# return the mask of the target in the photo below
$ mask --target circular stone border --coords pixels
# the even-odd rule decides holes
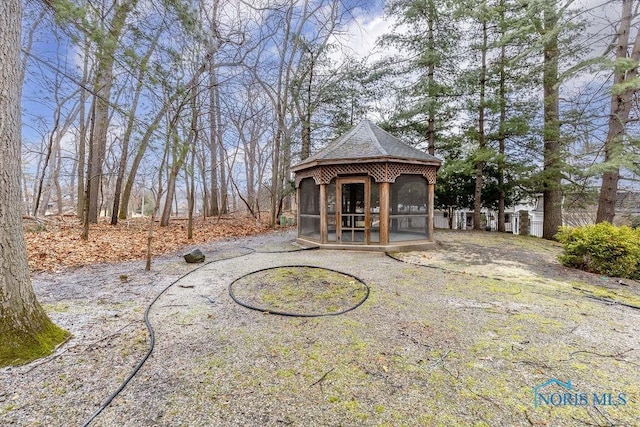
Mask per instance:
[[[343,314],[356,309],[364,303],[368,298],[370,294],[370,288],[363,280],[354,275],[340,271],[322,267],[307,265],[282,265],[280,266],[272,267],[261,269],[242,275],[229,284],[228,291],[231,298],[234,302],[248,309],[259,311],[264,313],[292,317],[318,317],[335,316]],[[295,313],[268,309],[254,306],[241,301],[235,294],[233,290],[234,285],[241,280],[250,275],[266,271],[281,269],[284,268],[306,268],[323,270],[343,275],[352,278],[364,286],[365,294],[362,299],[352,306],[346,309],[337,312],[325,313],[316,313],[312,314],[306,313]]]

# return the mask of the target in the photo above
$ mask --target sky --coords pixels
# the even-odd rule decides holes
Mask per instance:
[[[375,5],[377,6],[365,9],[361,8],[356,9],[354,16],[346,31],[347,35],[344,41],[346,47],[360,58],[368,58],[372,60],[378,59],[382,54],[381,50],[376,48],[376,42],[379,37],[390,31],[392,23],[391,19],[385,15],[382,5]]]
[[[384,0],[363,1],[359,0],[344,0],[345,6],[355,6],[353,10],[353,18],[345,28],[345,34],[340,37],[340,42],[355,56],[359,58],[367,58],[371,62],[381,58],[385,52],[376,48],[376,41],[384,34],[390,31],[393,23],[392,19],[384,14]],[[27,77],[24,88],[23,109],[25,113],[25,125],[23,129],[24,139],[34,143],[42,139],[43,135],[35,129],[39,123],[38,116],[51,116],[50,106],[51,102],[46,99],[47,89],[33,84],[33,79]],[[574,5],[584,7],[590,11],[586,14],[593,19],[593,23],[588,30],[592,32],[599,32],[605,29],[607,21],[614,21],[619,14],[620,2],[614,2],[603,0],[576,0]],[[53,38],[46,38],[46,30],[37,43],[37,55],[44,60],[37,64],[35,60],[31,63],[44,72],[48,70],[48,65],[59,66],[52,59],[57,53],[66,54],[71,66],[78,65],[78,55],[66,46],[58,46]],[[604,38],[601,45],[595,44],[592,47],[594,51],[602,51],[604,44],[608,39]],[[580,79],[587,81],[591,77],[582,75]],[[256,1],[248,2],[255,7]],[[237,0],[242,7],[242,0]]]

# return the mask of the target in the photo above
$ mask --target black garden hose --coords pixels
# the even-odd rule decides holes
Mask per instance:
[[[403,263],[420,267],[434,269],[443,271],[447,273],[462,275],[472,275],[481,278],[499,281],[504,281],[504,279],[499,277],[494,277],[473,273],[464,272],[460,271],[452,270],[442,267],[417,263],[406,261],[393,255],[393,254],[389,252],[385,252],[386,256],[396,261]]]
[[[149,333],[150,338],[149,343],[149,347],[146,354],[142,358],[124,381],[120,385],[117,390],[113,392],[91,416],[83,425],[83,427],[89,426],[94,419],[99,416],[124,389],[139,371],[144,364],[153,352],[155,345],[155,332],[149,320],[149,314],[152,307],[162,295],[174,285],[181,280],[193,273],[212,263],[241,257],[252,254],[256,251],[247,247],[241,247],[241,249],[248,249],[248,252],[238,255],[225,258],[216,259],[206,262],[200,266],[184,274],[165,287],[151,302],[147,307],[144,314],[144,321]]]
[[[318,317],[335,316],[343,314],[353,310],[357,308],[361,305],[368,299],[370,292],[369,286],[361,279],[354,275],[331,269],[322,267],[307,265],[282,265],[284,266],[271,267],[253,271],[241,276],[230,283],[228,288],[229,294],[233,301],[246,308],[270,314],[292,317]],[[363,285],[366,291],[364,297],[357,303],[353,306],[338,312],[313,314],[301,313],[295,313],[271,310],[250,305],[238,299],[233,291],[234,284],[249,275],[265,271],[273,270],[279,268],[305,268],[320,269],[344,275],[352,278]]]
[[[89,426],[111,403],[124,389],[128,384],[136,375],[153,352],[155,345],[155,332],[149,320],[149,314],[151,309],[160,297],[174,285],[191,274],[210,264],[249,255],[258,252],[254,249],[249,247],[242,246],[237,249],[246,249],[248,252],[233,256],[211,260],[188,272],[176,279],[164,288],[147,306],[144,315],[144,321],[150,336],[149,343],[149,347],[146,353],[127,377],[120,385],[102,404],[83,425],[83,427]],[[345,312],[355,309],[365,301],[369,294],[369,289],[366,284],[356,277],[345,273],[340,273],[350,276],[363,283],[367,291],[365,298],[356,306],[344,311]],[[259,252],[260,253],[283,253],[317,249],[317,247],[302,248],[286,251]],[[243,304],[234,299],[238,304],[243,305]],[[333,315],[341,314],[343,313],[333,313]],[[278,314],[287,315],[282,313],[272,313]]]
[[[265,251],[256,250],[254,251],[255,253],[264,254],[279,254],[306,251],[319,249],[319,246],[315,246],[313,247],[303,247],[297,248],[290,250]]]

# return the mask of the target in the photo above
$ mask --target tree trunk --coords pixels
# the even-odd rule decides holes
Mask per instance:
[[[435,60],[433,59],[429,61],[427,73],[428,85],[428,107],[427,130],[428,153],[435,156],[435,144],[436,134],[435,130],[436,110],[436,101],[437,97],[436,93],[435,74]],[[427,20],[428,28],[427,48],[430,55],[435,56],[435,42],[434,31],[435,21],[433,13],[433,8],[429,6],[429,11]]]
[[[140,144],[137,149],[125,185],[119,209],[119,219],[127,219],[127,211],[131,195],[138,170],[150,141],[158,127],[161,120],[165,114],[169,106],[169,102],[167,102],[156,115],[152,123],[148,127],[140,142]]]
[[[137,78],[137,83],[124,135],[122,141],[122,149],[117,174],[114,193],[113,206],[111,220],[111,225],[116,225],[119,219],[122,186],[125,173],[131,136],[135,125],[136,114],[140,96],[145,83],[144,78],[147,72],[147,66],[152,54],[154,51],[161,33],[162,32],[158,31],[148,50],[140,63]],[[128,206],[124,206],[123,210],[128,210]]]
[[[475,182],[474,201],[473,230],[479,230],[482,228],[481,219],[482,197],[484,158],[484,151],[486,143],[485,138],[485,111],[486,107],[485,102],[487,64],[488,36],[487,23],[485,18],[482,23],[482,30],[481,67],[479,79],[480,91],[478,118],[478,154],[481,158],[476,161],[476,173]]]
[[[200,170],[200,178],[202,181],[202,194],[203,196],[202,201],[203,217],[205,218],[209,216],[209,207],[210,209],[209,200],[209,188],[207,179],[206,166],[206,155],[204,150],[197,150],[196,154],[198,158],[198,166]]]
[[[218,146],[219,161],[218,161],[220,177],[220,214],[228,214],[228,187],[226,165],[226,150],[224,146],[223,137],[222,120],[221,116],[220,93],[219,89],[216,85],[215,95],[216,135],[216,139]]]
[[[62,162],[62,158],[61,143],[60,138],[56,138],[55,153],[55,161],[53,169],[52,179],[56,194],[57,210],[58,215],[63,215],[64,206],[63,205],[63,194],[62,189],[60,183],[60,174]]]
[[[254,212],[256,205],[255,176],[255,170],[259,167],[256,161],[256,151],[257,141],[251,134],[251,139],[248,144],[248,149],[245,153],[245,163],[247,166],[245,171],[247,184],[247,198],[248,204],[252,213]]]
[[[34,196],[34,205],[32,215],[36,218],[40,211],[41,202],[44,184],[44,182],[47,176],[47,169],[49,165],[52,153],[53,153],[55,136],[60,122],[60,115],[62,106],[58,101],[53,117],[53,128],[50,133],[47,142],[45,154],[41,170],[38,172],[39,178],[36,192]],[[55,94],[56,102],[57,100],[57,91],[56,89]],[[46,203],[45,205],[45,209],[41,211],[46,210]]]
[[[87,141],[87,128],[86,124],[88,120],[87,115],[85,110],[88,97],[88,92],[85,88],[87,84],[88,80],[89,65],[88,61],[89,55],[89,43],[85,41],[85,46],[83,62],[83,78],[80,90],[80,120],[77,144],[78,149],[77,178],[77,185],[76,190],[77,194],[76,209],[76,214],[79,220],[84,220],[84,210],[86,189],[85,186],[85,161]],[[90,111],[93,111],[93,107],[90,107]]]
[[[314,74],[315,64],[315,60],[313,52],[309,49],[310,57],[310,61],[308,75],[308,80],[305,88],[306,102],[306,109],[303,111],[299,111],[299,115],[301,120],[301,138],[302,142],[301,151],[301,160],[305,160],[310,156],[311,150],[311,130],[312,114],[313,110],[312,105],[312,94]]]
[[[28,189],[26,183],[28,182],[23,171],[22,176],[22,181],[23,189],[22,187],[23,194],[23,207],[21,210],[25,215],[29,215],[31,211],[30,210],[29,201],[28,203],[28,198],[24,196],[24,195],[28,194]]]
[[[624,138],[626,126],[628,122],[633,96],[637,90],[637,85],[632,85],[624,90],[620,91],[620,86],[626,82],[637,77],[638,68],[637,64],[640,57],[640,30],[636,35],[631,55],[636,64],[630,69],[619,63],[628,58],[628,52],[632,15],[632,0],[623,0],[623,11],[618,36],[616,51],[616,69],[614,73],[614,83],[610,106],[610,113],[608,121],[608,131],[605,143],[605,164],[608,168],[603,174],[599,198],[596,222],[608,221],[612,223],[615,216],[615,206],[617,199],[618,182],[620,177],[620,160],[624,153]]]
[[[506,121],[507,117],[506,112],[506,81],[507,77],[506,72],[507,61],[506,56],[506,47],[505,43],[501,43],[499,63],[499,91],[498,95],[499,109],[498,140],[498,157],[497,161],[498,177],[498,232],[505,232],[505,200],[506,196],[505,181],[505,163]],[[499,9],[501,14],[500,19],[500,35],[501,39],[506,35],[507,29],[505,19],[506,14],[505,5],[505,1],[501,0]]]
[[[284,118],[281,119],[280,108],[278,108],[278,127],[274,139],[274,143],[272,165],[271,205],[270,220],[270,225],[272,228],[276,228],[277,218],[279,213],[278,210],[281,191],[280,178],[280,152],[282,133],[282,127],[284,127]]]
[[[188,204],[188,218],[187,237],[190,241],[193,237],[193,221],[195,205],[195,188],[196,184],[195,175],[196,177],[195,170],[196,146],[198,140],[199,128],[197,101],[197,91],[195,87],[192,90],[191,106],[192,112],[190,140],[191,148],[191,152],[190,167],[185,176],[187,186]]]
[[[160,205],[160,202],[164,191],[163,188],[163,182],[162,178],[169,151],[169,144],[166,143],[161,163],[158,169],[158,188],[155,196],[154,205],[150,219],[150,223],[147,241],[147,249],[146,258],[145,271],[151,271],[152,255],[152,243],[154,235],[155,218]]]
[[[165,199],[165,203],[161,217],[160,226],[164,227],[168,226],[173,202],[175,194],[175,189],[178,175],[184,163],[186,156],[189,151],[189,142],[182,143],[180,142],[177,128],[183,106],[181,103],[174,116],[170,121],[167,132],[167,143],[171,148],[172,159],[173,161],[167,181],[167,193]]]
[[[283,190],[281,200],[281,205],[280,212],[292,210],[292,192],[289,183],[291,175],[291,162],[292,140],[291,131],[287,128],[283,152],[282,177],[281,185]]]
[[[109,112],[111,93],[113,82],[113,67],[115,60],[115,55],[119,40],[125,25],[128,14],[136,6],[137,0],[132,0],[116,5],[112,20],[107,23],[108,29],[105,33],[105,40],[98,49],[97,60],[97,67],[94,86],[95,94],[95,115],[93,123],[93,137],[90,143],[93,147],[94,155],[91,162],[88,166],[91,176],[89,191],[89,207],[88,222],[97,224],[99,207],[98,205],[101,186],[103,165],[105,158],[107,135],[110,120]]]
[[[175,162],[178,160],[174,159],[174,165],[172,168],[167,181],[167,185],[165,203],[162,213],[160,224],[161,227],[165,227],[169,225],[169,223],[175,192],[175,188],[177,179],[177,175],[179,171],[176,167]]]
[[[20,104],[22,83],[20,79],[21,12],[22,4],[21,0],[5,0],[0,3],[0,85],[0,166],[0,251],[0,366],[26,362],[48,354],[68,336],[67,332],[54,325],[38,303],[30,280],[26,248],[22,227],[20,178],[21,172],[21,117]]]
[[[562,147],[560,139],[559,100],[559,82],[558,67],[559,53],[557,29],[558,19],[555,2],[551,2],[544,10],[544,16],[545,26],[543,35],[546,39],[543,46],[544,51],[543,74],[544,120],[543,132],[544,148],[544,161],[543,172],[544,176],[543,191],[543,212],[544,216],[543,227],[543,238],[551,240],[555,238],[559,228],[562,224],[562,189],[561,185],[563,164],[562,157]]]
[[[216,102],[217,80],[216,82],[214,55],[211,54],[209,74],[209,100],[210,104],[209,117],[210,124],[209,135],[210,161],[210,201],[209,216],[219,216],[218,197],[219,192],[218,181],[218,150],[217,115],[215,109]]]
[[[83,229],[81,233],[81,239],[87,241],[89,236],[89,229],[90,222],[89,218],[90,206],[90,198],[89,194],[91,190],[91,185],[93,178],[90,167],[87,166],[85,179],[86,183],[84,197],[84,203],[82,209],[82,217]],[[96,104],[95,99],[92,104],[89,132],[89,140],[93,140],[93,134],[95,115]],[[88,144],[88,150],[87,165],[93,164],[94,153],[93,144]]]
[[[195,146],[196,142],[195,137],[192,143],[191,155],[190,164],[190,169],[186,175],[187,186],[188,202],[188,216],[187,239],[190,240],[193,238],[194,210],[195,208],[195,161],[196,153]]]
[[[88,190],[89,207],[87,219],[89,223],[94,224],[98,222],[98,207],[103,165],[106,149],[107,132],[109,123],[108,118],[109,102],[113,75],[111,67],[113,63],[113,59],[102,61],[98,71],[94,88],[96,92],[94,118],[92,122],[93,127],[92,132],[93,136],[89,142],[93,155],[89,158],[88,166],[90,177],[88,181],[89,191]]]

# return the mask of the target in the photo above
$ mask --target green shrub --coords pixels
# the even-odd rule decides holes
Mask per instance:
[[[589,225],[581,227],[562,227],[556,237],[563,245],[564,253],[558,258],[563,265],[580,269],[591,272],[610,276],[636,279],[640,278],[640,229],[634,229],[627,226],[617,227],[605,222],[594,225]]]

